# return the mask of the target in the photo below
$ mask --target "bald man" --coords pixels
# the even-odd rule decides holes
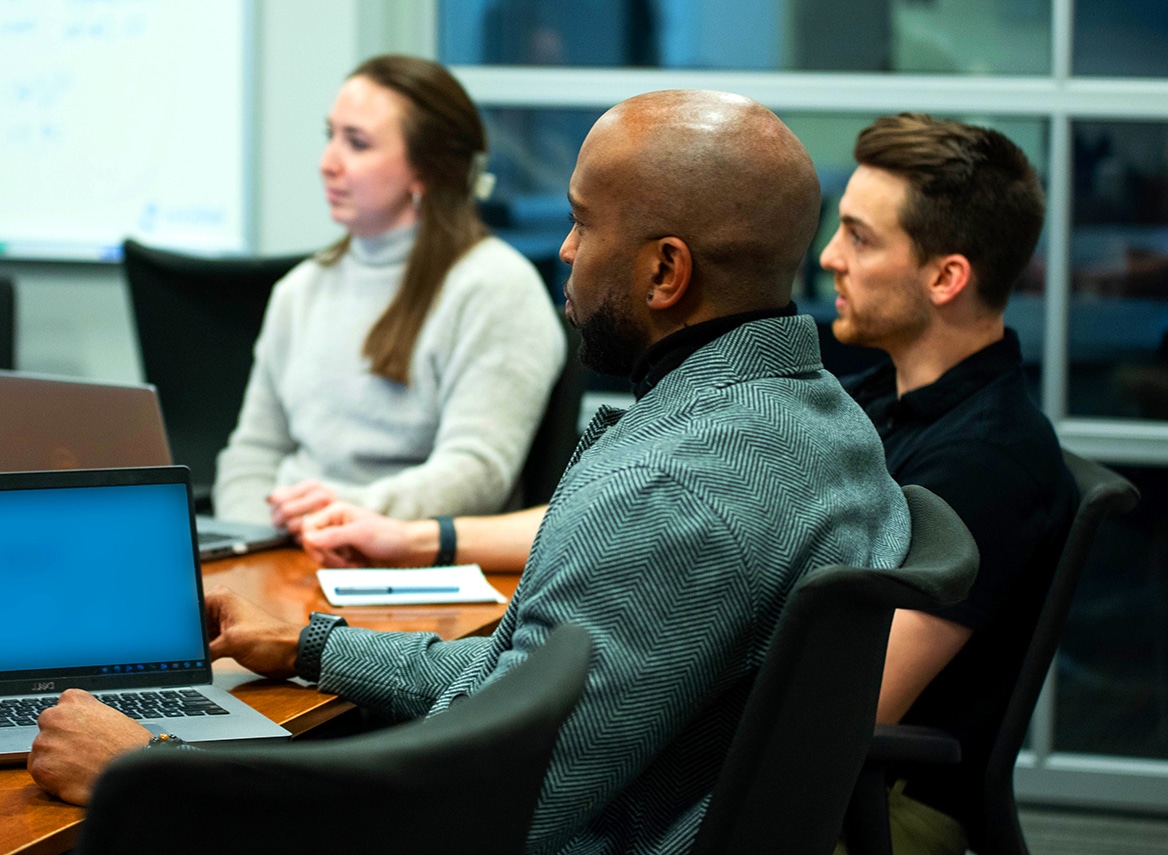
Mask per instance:
[[[333,616],[313,615],[313,632],[276,620],[223,589],[207,595],[214,656],[230,656],[267,677],[301,676],[396,720],[435,714],[523,661],[562,622],[582,624],[596,643],[588,684],[556,747],[529,834],[528,851],[658,853],[687,851],[701,821],[712,785],[787,592],[807,569],[833,563],[889,567],[900,564],[908,545],[908,516],[901,492],[885,471],[880,442],[870,422],[820,364],[814,323],[790,305],[790,285],[815,229],[819,207],[818,182],[805,149],[779,119],[756,102],[724,93],[676,91],[646,94],[622,103],[600,118],[583,144],[569,187],[574,222],[560,255],[573,269],[565,288],[568,316],[582,329],[582,357],[594,368],[633,377],[637,401],[625,412],[604,408],[591,423],[542,521],[520,585],[494,635],[446,642],[422,633],[378,633],[341,626]],[[44,715],[29,767],[39,784],[70,801],[86,801],[96,773],[111,756],[146,744],[150,734],[81,691],[69,691]]]

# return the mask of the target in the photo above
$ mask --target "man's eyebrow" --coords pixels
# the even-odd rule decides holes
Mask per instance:
[[[856,227],[854,226],[867,227],[867,223],[863,220],[853,215],[840,215],[840,222],[846,225]]]
[[[587,209],[579,200],[574,197],[570,191],[567,193],[567,200],[571,208],[578,211]]]

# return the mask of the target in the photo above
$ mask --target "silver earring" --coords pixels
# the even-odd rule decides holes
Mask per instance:
[[[412,193],[412,200],[413,206],[416,210],[420,209],[422,198],[422,192],[415,189]]]

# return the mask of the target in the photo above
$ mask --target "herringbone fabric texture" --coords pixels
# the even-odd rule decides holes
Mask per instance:
[[[823,564],[896,567],[906,551],[910,526],[902,493],[885,471],[880,441],[864,415],[820,366],[814,324],[805,316],[749,322],[696,352],[623,415],[608,409],[599,412],[553,497],[518,590],[493,637],[444,642],[431,635],[335,629],[325,650],[321,687],[396,717],[414,717],[443,709],[458,696],[472,693],[520,662],[561,622],[579,623],[589,631],[596,650],[586,692],[560,734],[527,843],[530,853],[679,853],[688,850],[788,589],[806,570]]]

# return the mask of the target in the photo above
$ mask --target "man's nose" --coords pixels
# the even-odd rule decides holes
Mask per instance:
[[[840,255],[838,251],[837,244],[839,237],[838,230],[822,251],[819,258],[819,263],[822,268],[826,270],[833,271],[840,269]]]

